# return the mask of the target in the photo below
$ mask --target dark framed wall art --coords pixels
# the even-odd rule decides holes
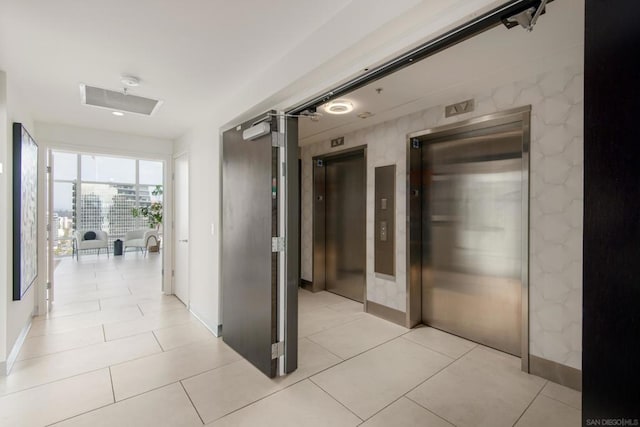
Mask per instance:
[[[38,232],[37,228],[38,210],[38,146],[25,128],[21,123],[13,123],[13,300],[20,300],[25,293],[35,281],[38,275]]]

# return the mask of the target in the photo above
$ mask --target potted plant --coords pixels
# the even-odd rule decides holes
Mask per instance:
[[[132,208],[131,214],[135,218],[141,217],[148,219],[149,227],[159,230],[163,220],[163,205],[161,201],[154,201],[148,206],[137,208]],[[163,192],[163,189],[161,185],[156,185],[155,189],[151,193],[152,196],[162,196]],[[157,252],[159,249],[160,243],[159,238],[157,244],[149,247],[149,252]]]

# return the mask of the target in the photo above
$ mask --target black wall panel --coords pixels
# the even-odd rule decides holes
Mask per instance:
[[[640,69],[638,65],[640,52],[640,0],[586,0],[585,57],[585,166],[583,297],[583,425],[639,425],[640,415]]]

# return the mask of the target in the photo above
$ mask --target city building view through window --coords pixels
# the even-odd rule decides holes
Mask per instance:
[[[162,224],[150,223],[144,215],[134,216],[134,210],[149,207],[154,203],[159,203],[162,207],[163,162],[115,157],[80,154],[64,152],[53,152],[53,198],[54,253],[56,257],[72,256],[73,250],[73,237],[75,230],[102,230],[108,233],[111,251],[115,239],[123,239],[128,231],[146,228],[153,226],[161,231]]]

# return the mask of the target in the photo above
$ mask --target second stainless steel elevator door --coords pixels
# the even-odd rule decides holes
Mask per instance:
[[[508,123],[439,137],[435,134],[423,142],[422,157],[423,182],[422,233],[422,315],[424,323],[516,355],[521,355],[522,287],[523,256],[522,252],[523,202],[523,132],[521,123]]]
[[[326,160],[325,164],[326,232],[325,250],[326,290],[343,296],[364,303],[365,277],[365,228],[366,224],[365,217],[365,162],[363,153],[359,152],[342,157]]]

